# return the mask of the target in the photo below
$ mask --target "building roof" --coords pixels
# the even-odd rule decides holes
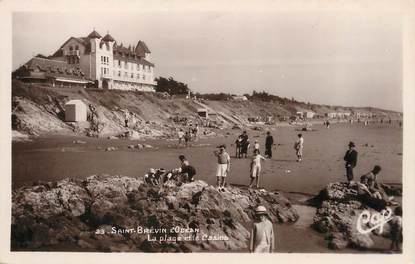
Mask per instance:
[[[113,53],[114,59],[132,62],[139,64],[150,66],[154,67],[154,64],[148,61],[143,58],[145,56],[141,56],[130,47],[130,48],[125,47],[121,44],[119,45],[114,45]]]
[[[108,33],[103,37],[103,39],[101,40],[105,41],[109,41],[114,42],[115,41],[113,37]]]
[[[45,73],[45,77],[62,77],[74,79],[85,79],[85,74],[80,68],[75,66],[76,65],[71,65],[64,61],[55,60],[47,59],[36,57],[34,57],[21,67],[24,71],[28,72],[32,72],[36,70],[40,71]]]
[[[84,106],[86,105],[82,100],[78,99],[73,99],[65,103],[65,105],[84,105]]]
[[[121,44],[117,45],[113,37],[108,33],[102,39],[103,42],[111,41],[115,42],[113,47],[113,51],[114,59],[125,60],[136,63],[140,64],[154,67],[154,64],[144,59],[146,53],[151,53],[144,41],[139,41],[136,47],[126,47]],[[63,49],[62,49],[69,41],[73,39],[85,47],[85,54],[91,53],[91,45],[90,38],[101,38],[98,32],[94,30],[86,37],[71,37],[64,43],[60,47],[54,54],[47,58],[51,59],[64,56]]]
[[[151,53],[147,46],[144,42],[140,40],[137,44],[136,49],[135,47],[135,52],[140,56],[145,56],[145,53]]]
[[[88,38],[101,38],[101,36],[97,31],[93,30],[88,36]]]
[[[71,37],[66,41],[65,41],[53,55],[49,56],[49,58],[60,57],[64,56],[62,47],[72,39],[76,40],[78,42],[85,47],[85,53],[89,53],[91,50],[91,44],[88,37]]]

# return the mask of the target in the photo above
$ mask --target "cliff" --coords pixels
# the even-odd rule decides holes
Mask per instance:
[[[204,101],[190,100],[180,97],[171,97],[156,93],[149,93],[109,90],[86,89],[71,87],[51,87],[46,84],[27,84],[13,79],[12,86],[12,121],[13,129],[29,135],[57,134],[103,136],[124,134],[128,130],[133,138],[169,138],[176,137],[176,130],[184,124],[186,120],[195,123],[203,123],[197,114],[197,108],[207,108],[217,114],[211,123],[211,128],[202,129],[201,135],[214,135],[211,130],[216,128],[249,127],[253,128],[259,124],[248,122],[249,118],[272,116],[277,122],[279,118],[290,116],[305,109],[312,110],[321,115],[329,111],[357,111],[363,113],[369,113],[386,116],[395,119],[400,118],[399,113],[372,108],[358,108],[327,106],[302,103],[285,99],[277,101],[266,102],[258,100],[246,101]],[[93,106],[95,118],[86,122],[64,122],[64,104],[71,99],[80,99],[88,105]],[[136,115],[136,123],[131,125],[128,129],[124,127],[125,110]]]

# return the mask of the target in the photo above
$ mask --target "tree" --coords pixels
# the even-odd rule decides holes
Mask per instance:
[[[182,82],[179,82],[170,77],[168,79],[163,77],[158,77],[160,78],[156,78],[157,84],[155,88],[156,92],[166,92],[170,94],[171,95],[180,94],[185,95],[183,94],[188,94],[190,91],[188,85]]]

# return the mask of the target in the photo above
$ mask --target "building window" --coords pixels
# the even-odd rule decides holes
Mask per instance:
[[[75,50],[79,50],[79,46],[77,44],[75,47]]]
[[[71,46],[69,46],[69,50],[72,51],[73,49],[73,47]]]
[[[122,68],[121,67],[121,60],[118,60],[118,67]]]
[[[121,71],[118,71],[118,76],[121,77]]]
[[[131,74],[131,78],[134,78],[134,76],[132,72]]]

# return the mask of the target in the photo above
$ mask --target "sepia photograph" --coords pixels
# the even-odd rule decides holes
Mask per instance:
[[[4,107],[10,111],[11,179],[9,240],[11,252],[124,253],[313,253],[348,255],[402,255],[406,239],[414,235],[405,232],[404,179],[404,57],[404,31],[402,14],[392,9],[373,12],[366,10],[348,10],[255,8],[253,3],[246,8],[179,9],[155,8],[147,10],[131,9],[127,11],[106,10],[12,11],[11,18],[10,104]]]

